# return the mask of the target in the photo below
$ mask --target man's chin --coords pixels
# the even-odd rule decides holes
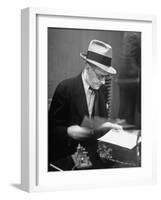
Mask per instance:
[[[92,87],[96,90],[98,90],[100,87],[100,85],[98,86]]]

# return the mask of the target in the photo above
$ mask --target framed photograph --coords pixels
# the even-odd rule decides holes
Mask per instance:
[[[21,130],[22,135],[21,144],[21,183],[22,189],[30,192],[35,191],[49,191],[69,189],[105,187],[125,184],[154,184],[156,180],[155,132],[151,123],[154,119],[150,96],[153,89],[152,78],[152,67],[155,71],[156,20],[154,16],[147,16],[115,14],[65,11],[37,8],[27,8],[22,10],[21,21],[21,44],[22,48],[21,59],[21,98],[21,109],[22,113]]]

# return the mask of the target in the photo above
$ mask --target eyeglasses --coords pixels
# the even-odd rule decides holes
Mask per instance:
[[[106,78],[110,76],[110,74],[105,75],[100,73],[100,71],[99,73],[95,67],[91,67],[92,70],[95,74],[97,78],[97,79],[101,81],[106,79]]]

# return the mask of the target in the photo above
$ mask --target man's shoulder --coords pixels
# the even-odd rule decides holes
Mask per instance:
[[[62,81],[58,84],[57,88],[58,90],[69,89],[73,87],[77,84],[79,77],[80,76],[76,76],[76,77],[69,78]]]
[[[63,86],[67,86],[73,84],[74,80],[75,82],[76,77],[71,77],[73,78],[69,78],[62,80],[64,81],[61,81],[59,85]]]

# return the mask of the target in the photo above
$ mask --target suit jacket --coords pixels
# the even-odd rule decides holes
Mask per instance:
[[[58,160],[74,153],[78,144],[81,141],[76,141],[71,138],[67,135],[67,127],[74,125],[80,125],[85,115],[89,116],[88,110],[85,93],[83,84],[81,74],[76,77],[65,80],[60,83],[57,87],[54,94],[51,104],[49,112],[48,121],[48,155],[49,163]],[[98,92],[99,104],[99,117],[107,117],[106,103],[104,89],[102,85]],[[92,141],[86,141],[83,143],[88,143]]]

